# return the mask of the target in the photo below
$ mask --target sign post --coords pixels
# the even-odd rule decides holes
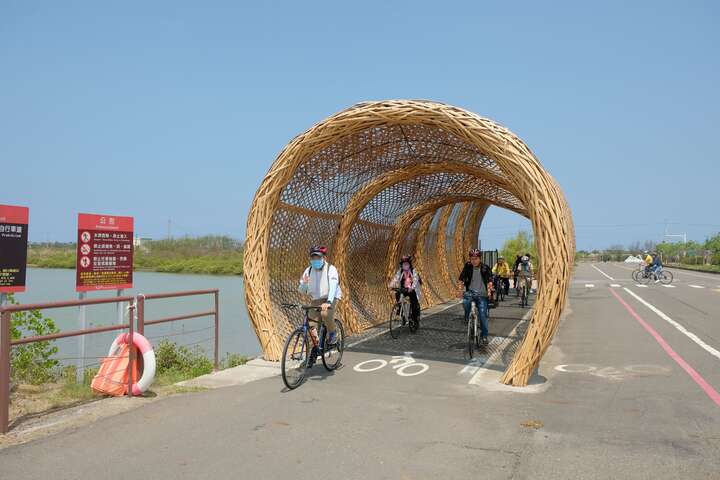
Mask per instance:
[[[78,217],[78,227],[76,269],[76,289],[79,293],[79,299],[85,299],[87,291],[108,290],[117,290],[117,296],[121,296],[124,289],[132,288],[133,272],[133,217],[89,214],[80,213]],[[79,341],[78,381],[82,381],[85,359],[85,336],[81,335]],[[85,306],[79,306],[79,321],[82,329],[86,327]],[[117,303],[117,322],[123,324],[123,304]]]

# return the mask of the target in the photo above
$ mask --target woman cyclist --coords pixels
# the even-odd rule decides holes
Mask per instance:
[[[419,275],[414,269],[412,265],[412,258],[408,255],[404,255],[400,261],[400,267],[396,272],[390,283],[390,288],[399,288],[401,291],[396,292],[396,301],[399,301],[401,293],[409,297],[411,304],[411,315],[415,325],[419,327],[420,309],[420,287],[421,283]]]

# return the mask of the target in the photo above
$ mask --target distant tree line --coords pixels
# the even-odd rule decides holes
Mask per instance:
[[[664,263],[672,263],[693,266],[720,266],[720,232],[706,239],[703,243],[694,241],[682,242],[666,242],[656,243],[652,241],[636,242],[625,247],[617,244],[603,250],[579,250],[575,256],[579,260],[608,261],[623,261],[630,255],[637,255],[645,251],[658,251]]]
[[[186,237],[145,242],[134,250],[134,269],[178,273],[192,273],[242,275],[243,253],[243,242],[228,236],[209,235],[200,237]],[[28,265],[46,268],[76,268],[76,243],[53,243],[30,243],[28,251]]]

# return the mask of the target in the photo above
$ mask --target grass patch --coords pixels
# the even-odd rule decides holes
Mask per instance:
[[[53,373],[52,381],[38,385],[27,383],[19,383],[11,396],[11,418],[31,416],[92,401],[105,397],[92,391],[90,385],[99,368],[89,368],[85,370],[83,380],[77,381],[76,367],[71,365],[56,369]],[[160,342],[155,349],[157,366],[156,375],[149,396],[161,396],[202,391],[207,389],[200,387],[186,387],[175,384],[212,372],[214,366],[205,351],[197,346],[192,348],[180,345],[165,339]],[[221,369],[230,368],[247,363],[249,357],[233,353],[226,353],[220,364]]]
[[[228,352],[220,363],[220,370],[230,368],[246,364],[250,359],[249,357],[242,355]]]
[[[720,265],[694,265],[671,263],[666,264],[667,267],[672,267],[690,270],[715,273],[720,273]]]

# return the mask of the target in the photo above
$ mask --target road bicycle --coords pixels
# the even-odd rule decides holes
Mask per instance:
[[[478,320],[479,320],[477,308],[474,301],[471,303],[471,311],[468,318],[467,329],[467,349],[470,360],[473,358],[474,350],[476,348],[480,349],[480,337],[478,331]]]
[[[647,273],[646,269],[646,265],[647,264],[643,263],[642,264],[638,264],[638,268],[632,271],[631,275],[632,279],[636,282],[639,282],[641,277]]]
[[[407,325],[410,332],[412,333],[416,333],[419,327],[419,323],[412,315],[412,307],[410,298],[406,289],[398,288],[392,288],[391,290],[400,294],[398,299],[391,309],[389,321],[389,328],[392,338],[398,338],[399,334],[401,328]]]
[[[647,284],[654,280],[656,280],[663,285],[667,285],[671,284],[674,278],[672,272],[668,271],[661,267],[657,271],[653,272],[643,271],[643,273],[638,275],[637,282],[643,284]]]
[[[526,276],[518,276],[520,297],[521,302],[520,304],[522,308],[528,306],[529,286],[527,285],[531,282],[531,278]]]
[[[496,275],[493,278],[493,303],[497,306],[499,302],[503,301],[505,297],[505,293],[504,288],[505,286],[504,279]]]
[[[322,307],[285,303],[280,306],[287,311],[302,308],[304,315],[304,320],[301,326],[297,327],[288,337],[285,343],[281,360],[281,367],[282,379],[287,388],[291,390],[297,388],[303,381],[308,371],[314,364],[317,357],[312,355],[313,347],[316,347],[317,356],[321,357],[325,370],[332,371],[337,369],[340,364],[343,354],[345,337],[343,323],[335,317],[336,335],[335,342],[329,345],[327,341],[328,333],[324,324],[320,321],[320,330],[317,334],[315,327],[310,327],[309,310],[321,311]]]

